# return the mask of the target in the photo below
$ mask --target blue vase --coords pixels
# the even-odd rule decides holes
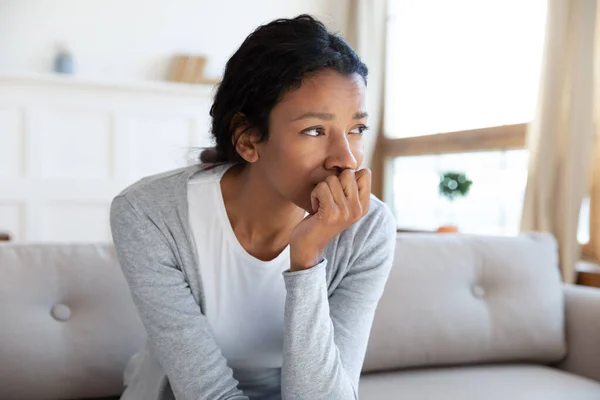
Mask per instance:
[[[57,54],[54,61],[54,72],[62,74],[74,74],[74,63],[72,55],[68,52],[62,51]]]

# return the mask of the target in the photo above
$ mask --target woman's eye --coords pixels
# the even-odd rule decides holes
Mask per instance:
[[[358,134],[361,135],[370,128],[367,128],[369,127],[362,125],[364,126],[359,126],[354,128],[350,133],[354,134]]]
[[[315,137],[322,135],[324,130],[322,129],[324,128],[316,127],[314,128],[310,128],[306,130],[303,131],[304,134]]]

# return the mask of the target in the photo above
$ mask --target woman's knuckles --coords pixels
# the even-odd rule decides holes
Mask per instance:
[[[339,179],[342,184],[346,184],[349,185],[353,183],[351,182],[356,180],[356,178],[354,172],[350,170],[344,170],[340,175]]]
[[[315,189],[317,193],[324,193],[329,190],[329,186],[326,181],[321,181],[323,182],[318,183]]]
[[[338,224],[340,220],[339,212],[335,211],[332,210],[324,215],[323,220],[323,221],[329,225],[333,225],[334,226]]]
[[[342,207],[339,214],[340,220],[340,222],[344,222],[350,220],[351,218],[351,214],[348,208],[349,207],[343,206],[345,207]]]
[[[353,223],[358,221],[363,215],[363,209],[361,204],[359,203],[355,205],[352,208],[350,215],[350,219],[351,219]]]
[[[344,229],[361,219],[364,215],[362,204],[358,203],[353,205],[331,208],[322,210],[321,219],[324,223],[335,225],[340,225]]]
[[[334,183],[339,182],[339,178],[335,175],[330,175],[324,180],[329,184],[336,184]]]

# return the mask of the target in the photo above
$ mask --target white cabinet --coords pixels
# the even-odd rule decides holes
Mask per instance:
[[[108,211],[111,199],[123,188],[144,176],[184,166],[194,162],[194,148],[211,146],[209,109],[212,102],[214,86],[174,84],[165,82],[127,83],[92,81],[49,75],[12,75],[0,75],[0,232],[7,231],[18,242],[110,241]]]

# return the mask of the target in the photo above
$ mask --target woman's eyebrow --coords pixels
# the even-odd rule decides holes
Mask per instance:
[[[296,121],[304,119],[313,118],[325,120],[331,120],[335,118],[334,114],[329,113],[311,112],[307,112],[292,120]]]
[[[335,115],[330,113],[312,112],[307,112],[292,120],[292,121],[296,121],[304,119],[313,118],[325,120],[330,120],[335,119]],[[368,113],[366,111],[362,111],[354,114],[352,119],[362,119],[367,117]]]

